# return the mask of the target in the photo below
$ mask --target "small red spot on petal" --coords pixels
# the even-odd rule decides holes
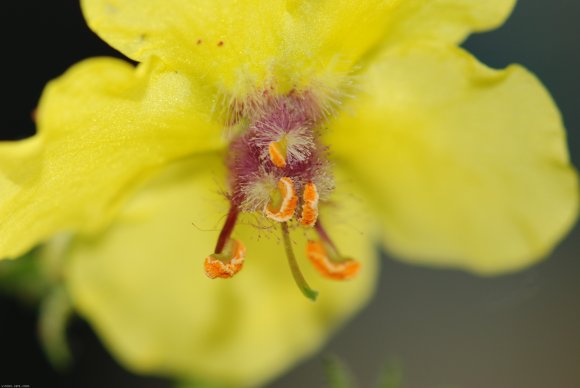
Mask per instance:
[[[223,41],[219,41],[217,45],[218,47],[222,47],[224,44],[224,42]]]
[[[198,44],[196,45],[198,45],[202,44],[202,40],[200,39],[198,39],[196,43]]]

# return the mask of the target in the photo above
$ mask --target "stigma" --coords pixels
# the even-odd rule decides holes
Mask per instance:
[[[231,278],[243,268],[246,250],[242,242],[233,238],[239,213],[257,213],[274,226],[279,225],[286,254],[294,280],[305,296],[314,300],[318,293],[311,289],[302,275],[294,255],[290,235],[292,229],[300,228],[318,233],[318,239],[309,241],[304,253],[323,276],[336,280],[345,280],[354,277],[359,270],[360,264],[351,258],[343,259],[321,224],[319,210],[329,199],[335,187],[331,164],[328,157],[329,148],[321,142],[320,132],[329,108],[310,92],[294,92],[277,96],[262,92],[257,98],[237,103],[231,110],[235,115],[224,120],[229,125],[236,123],[237,132],[229,144],[226,163],[228,171],[228,190],[227,197],[230,203],[230,211],[218,238],[215,251],[205,259],[205,272],[209,278]]]

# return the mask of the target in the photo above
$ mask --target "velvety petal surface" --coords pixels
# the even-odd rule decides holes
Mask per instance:
[[[400,0],[391,17],[392,23],[384,37],[384,45],[393,47],[415,41],[429,41],[441,43],[455,44],[459,43],[472,33],[486,31],[500,26],[509,15],[515,6],[516,0]]]
[[[60,231],[94,230],[106,223],[133,186],[162,164],[191,153],[207,151],[220,146],[220,132],[201,111],[207,110],[185,76],[172,72],[167,72],[153,63],[137,69],[121,60],[101,58],[88,60],[73,67],[64,75],[47,86],[39,105],[37,116],[38,134],[22,142],[0,142],[0,257],[12,257],[20,255],[44,239]]]
[[[190,73],[207,84],[215,85],[228,96],[241,97],[258,89],[273,87],[283,92],[293,88],[300,88],[318,83],[333,89],[344,82],[344,76],[357,68],[363,58],[381,45],[396,45],[404,41],[419,39],[432,39],[455,43],[471,32],[495,27],[505,19],[514,4],[514,0],[377,0],[367,1],[337,0],[315,1],[277,0],[273,1],[181,0],[156,1],[148,0],[82,0],[82,6],[90,27],[110,44],[134,60],[145,61],[154,55],[181,71]]]
[[[219,190],[225,178],[221,158],[208,158],[177,164],[148,184],[124,209],[112,227],[102,235],[77,239],[71,251],[66,270],[67,285],[77,309],[94,327],[117,357],[131,369],[143,373],[207,379],[246,386],[262,383],[317,349],[342,321],[360,308],[368,298],[374,287],[377,268],[371,243],[370,224],[361,208],[365,204],[349,191],[335,197],[337,204],[328,208],[324,216],[333,236],[344,253],[361,259],[361,272],[355,280],[340,282],[322,279],[311,267],[305,258],[305,237],[302,229],[292,231],[295,252],[307,279],[320,293],[316,303],[306,299],[294,284],[285,256],[278,223],[274,229],[261,215],[246,216],[240,222],[232,235],[248,246],[244,269],[232,279],[208,279],[203,270],[203,260],[212,252],[227,211],[228,202]]]
[[[387,246],[410,262],[462,268],[485,274],[490,274],[519,269],[546,255],[576,219],[578,192],[576,172],[569,163],[564,131],[559,113],[547,91],[535,77],[520,66],[513,66],[501,71],[491,70],[459,48],[438,48],[418,45],[405,47],[389,52],[371,72],[360,88],[367,93],[357,97],[341,117],[331,125],[327,138],[335,155],[350,166],[350,172],[366,190],[369,200],[376,205],[376,215],[383,220]]]

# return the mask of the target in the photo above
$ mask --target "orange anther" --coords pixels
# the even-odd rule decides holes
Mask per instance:
[[[264,212],[267,217],[279,222],[285,222],[291,219],[295,211],[298,200],[292,179],[287,177],[279,178],[278,185],[278,189],[281,199],[279,202],[279,206],[272,202],[277,202],[272,200],[265,205]]]
[[[354,260],[349,258],[341,260],[336,260],[330,257],[327,253],[327,251],[322,242],[309,240],[307,246],[307,256],[317,270],[323,275],[329,278],[337,280],[345,280],[353,278],[358,272],[360,268],[360,263]]]
[[[286,154],[285,147],[282,141],[276,142],[271,142],[268,147],[269,155],[270,159],[275,166],[279,168],[283,168],[286,167]]]
[[[230,240],[226,246],[226,248],[223,253],[215,253],[208,256],[205,260],[204,266],[206,275],[210,278],[231,278],[242,269],[246,251],[244,244],[238,240]]]
[[[306,183],[303,193],[303,203],[300,221],[301,224],[308,227],[312,227],[316,223],[318,216],[318,209],[319,195],[315,183]]]

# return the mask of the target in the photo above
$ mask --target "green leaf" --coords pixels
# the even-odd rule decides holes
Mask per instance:
[[[391,360],[386,363],[383,369],[380,376],[378,386],[380,388],[401,388],[403,379],[403,370],[402,366],[400,362],[396,360]]]
[[[352,375],[348,368],[344,364],[338,357],[333,355],[330,355],[325,357],[323,361],[324,365],[325,372],[328,382],[329,386],[332,388],[351,388],[356,386],[353,381]]]
[[[40,264],[40,248],[36,248],[19,258],[11,260],[0,260],[0,292],[11,295],[14,295],[28,302],[37,303],[45,294],[49,286],[49,280],[44,276],[43,269]]]

